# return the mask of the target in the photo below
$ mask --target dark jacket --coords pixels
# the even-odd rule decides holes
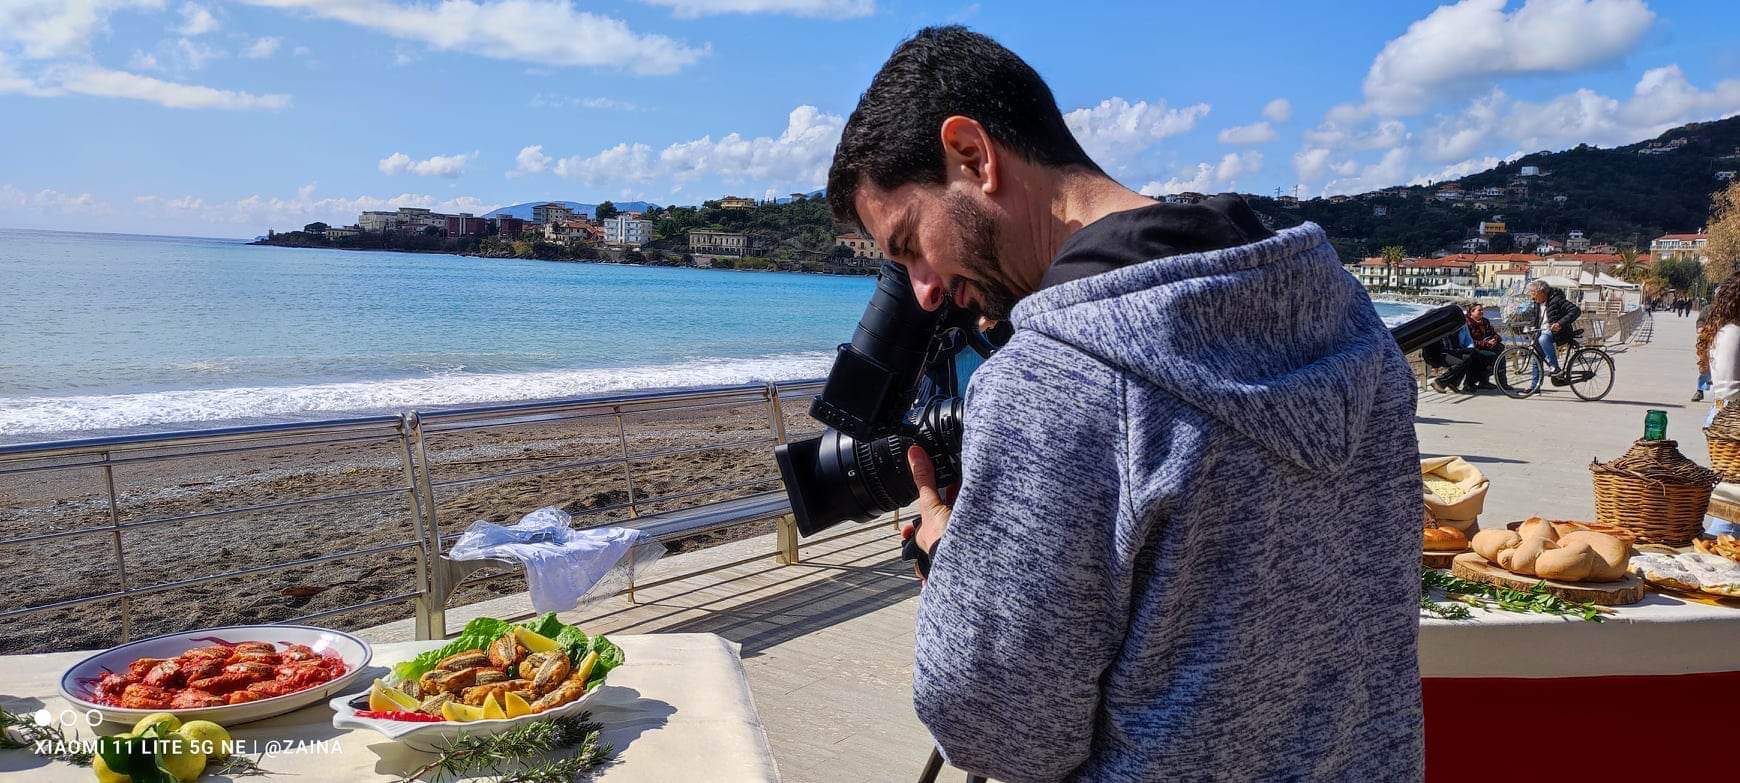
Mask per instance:
[[[1497,350],[1502,347],[1502,340],[1493,328],[1489,320],[1483,317],[1467,317],[1467,326],[1473,347],[1483,350]]]
[[[1572,339],[1572,324],[1581,314],[1580,308],[1566,298],[1563,292],[1556,288],[1548,287],[1548,301],[1537,305],[1536,321],[1539,322],[1538,310],[1545,306],[1547,318],[1542,330],[1550,330],[1550,325],[1555,324],[1561,326],[1558,331],[1552,333],[1555,344],[1563,344]]]

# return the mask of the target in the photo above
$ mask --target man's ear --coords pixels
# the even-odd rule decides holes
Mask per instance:
[[[940,139],[944,150],[946,179],[950,182],[960,181],[981,190],[986,195],[994,194],[999,186],[999,162],[998,151],[982,124],[968,117],[955,115],[945,119],[940,128]]]

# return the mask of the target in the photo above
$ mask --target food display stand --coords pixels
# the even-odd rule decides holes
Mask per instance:
[[[1424,699],[1427,780],[1663,780],[1714,769],[1732,723],[1725,718],[1740,701],[1740,600],[1691,598],[1652,592],[1639,604],[1614,608],[1600,623],[1535,614],[1474,610],[1471,620],[1422,619],[1419,652]],[[1479,748],[1478,737],[1505,738],[1497,753]]]
[[[601,741],[614,747],[616,760],[599,770],[592,779],[604,782],[706,780],[720,783],[778,781],[776,767],[734,643],[713,634],[612,635],[629,662],[616,669],[589,702],[592,720],[602,725]],[[333,710],[322,702],[277,717],[231,727],[231,734],[250,752],[277,749],[260,762],[271,774],[254,780],[321,781],[393,781],[433,759],[370,731],[337,729],[332,726]],[[58,711],[66,706],[57,694],[57,682],[63,670],[89,653],[67,652],[0,658],[0,705],[13,712]],[[22,752],[0,753],[0,780],[89,782],[93,771]],[[370,674],[359,682],[368,682],[397,662],[443,645],[443,640],[376,644]]]

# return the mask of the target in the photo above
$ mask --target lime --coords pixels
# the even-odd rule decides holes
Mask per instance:
[[[132,732],[135,736],[143,736],[146,729],[155,724],[160,723],[165,724],[165,730],[172,731],[179,729],[182,724],[180,719],[171,713],[160,712],[148,715],[136,723]]]
[[[131,783],[131,776],[114,772],[110,769],[102,756],[99,754],[92,757],[92,765],[98,783]]]
[[[196,748],[206,753],[211,760],[220,760],[229,756],[233,740],[227,730],[215,722],[203,720],[195,720],[184,723],[177,733],[193,742]]]
[[[207,756],[185,737],[178,734],[172,734],[157,741],[154,752],[160,766],[182,783],[193,783],[200,775],[206,766]]]

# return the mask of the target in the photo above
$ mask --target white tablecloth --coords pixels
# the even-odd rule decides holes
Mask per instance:
[[[593,699],[592,718],[603,725],[602,740],[615,748],[617,760],[594,778],[604,782],[708,781],[717,783],[778,781],[776,767],[739,658],[737,645],[711,633],[610,636],[624,651],[628,662],[611,673],[607,684]],[[275,775],[245,780],[282,780],[303,783],[394,780],[432,759],[372,732],[333,729],[330,709],[324,701],[284,716],[233,727],[233,737],[257,748],[275,739],[299,750],[268,756],[261,764]],[[0,705],[13,712],[31,712],[43,707],[57,711],[67,706],[56,694],[59,675],[88,651],[0,657]],[[42,759],[23,751],[0,751],[0,781],[90,781],[91,770]],[[372,668],[384,675],[387,666],[443,644],[442,641],[377,644]],[[372,672],[359,679],[355,689],[362,691],[377,674]]]
[[[1419,657],[1422,677],[1575,677],[1629,675],[1672,675],[1740,671],[1740,601],[1719,607],[1652,592],[1641,603],[1617,608],[1600,623],[1535,614],[1474,610],[1472,620],[1422,619],[1419,642]]]

